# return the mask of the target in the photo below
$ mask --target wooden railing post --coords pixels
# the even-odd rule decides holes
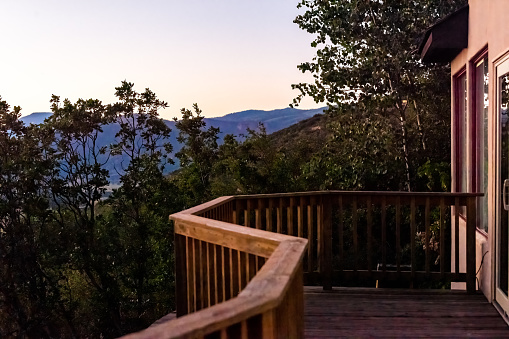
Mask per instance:
[[[467,293],[476,293],[476,219],[476,197],[467,197],[467,213],[466,236],[466,279]],[[458,237],[457,233],[455,237]]]
[[[177,234],[175,234],[175,240],[174,238],[175,248],[175,263],[176,267],[175,271],[176,275],[176,291],[175,295],[176,299],[177,317],[185,315],[189,313],[188,306],[187,278],[186,255],[186,244],[187,240],[185,236]]]
[[[323,287],[324,290],[332,290],[332,202],[329,195],[322,195],[321,198],[321,230],[318,230],[322,233],[320,237],[321,241],[320,252],[320,270]]]

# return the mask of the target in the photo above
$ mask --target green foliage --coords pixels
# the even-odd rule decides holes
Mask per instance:
[[[135,92],[132,84],[125,82],[117,89],[118,103],[104,106],[99,100],[61,101],[56,95],[51,98],[53,114],[42,126],[24,126],[19,119],[19,107],[11,112],[6,102],[0,101],[0,195],[0,337],[114,337],[147,327],[155,320],[174,309],[173,231],[167,215],[182,209],[177,203],[175,186],[163,176],[164,165],[170,162],[171,145],[162,141],[171,131],[158,116],[158,109],[166,107],[148,88],[142,93]],[[106,201],[102,201],[108,185],[109,173],[103,165],[120,152],[130,160],[120,169],[122,186]],[[111,148],[99,146],[98,140],[105,126],[115,121],[119,122],[120,129]]]
[[[419,166],[418,173],[419,179],[423,179],[424,183],[429,191],[443,191],[447,192],[450,191],[451,176],[450,175],[450,163],[445,162],[435,163],[430,162],[432,161],[428,161],[420,167]]]
[[[297,105],[303,95],[309,95],[319,102],[326,101],[333,111],[344,105],[355,104],[358,111],[385,116],[393,121],[391,125],[399,147],[400,156],[404,163],[405,175],[399,179],[406,184],[406,190],[422,189],[416,179],[417,169],[428,160],[437,163],[449,160],[448,116],[450,101],[450,74],[447,65],[423,65],[415,52],[423,32],[435,21],[465,4],[464,0],[378,1],[355,1],[349,0],[327,1],[312,1],[304,0],[298,6],[308,10],[294,20],[300,27],[315,36],[312,46],[318,49],[312,62],[305,62],[297,67],[303,72],[309,72],[316,78],[313,84],[302,83],[294,85],[301,93],[293,102]]]
[[[211,185],[212,194],[215,196],[237,194],[269,193],[295,191],[299,190],[300,168],[302,159],[297,158],[293,153],[284,148],[275,147],[272,139],[266,133],[264,126],[260,125],[257,131],[248,129],[245,138],[242,142],[237,141],[233,135],[225,136],[223,145],[219,147],[217,162],[213,166]]]
[[[120,101],[111,107],[121,128],[116,135],[117,142],[111,146],[112,154],[124,154],[129,160],[128,165],[120,169],[123,173],[120,179],[122,184],[109,198],[104,204],[107,214],[101,229],[107,234],[112,234],[104,239],[118,239],[115,244],[104,243],[104,248],[110,245],[111,251],[108,255],[112,272],[115,272],[115,280],[119,287],[119,314],[122,318],[121,331],[126,333],[144,328],[150,325],[151,321],[168,313],[174,306],[171,290],[174,283],[173,262],[172,226],[167,216],[176,210],[174,186],[163,177],[164,166],[172,161],[169,156],[173,147],[163,139],[168,138],[171,130],[158,115],[159,109],[167,107],[167,103],[158,99],[154,93],[147,88],[143,93],[135,92],[133,84],[124,81],[121,86],[116,88],[116,95]]]
[[[0,169],[0,337],[54,337],[73,333],[72,325],[69,321],[68,314],[61,302],[61,292],[58,286],[61,279],[52,265],[47,265],[50,261],[48,255],[55,243],[48,237],[48,228],[50,221],[47,196],[48,189],[45,178],[50,172],[54,163],[47,158],[51,136],[40,133],[35,126],[26,126],[19,120],[20,112],[19,106],[11,112],[7,103],[0,98]]]
[[[184,108],[181,110],[182,120],[175,119],[177,128],[179,129],[178,141],[183,144],[182,148],[175,155],[180,162],[181,168],[180,172],[177,178],[178,182],[177,184],[181,192],[184,206],[190,207],[209,200],[211,196],[210,186],[211,172],[213,164],[217,161],[218,153],[218,145],[217,141],[218,137],[219,129],[211,126],[207,129],[199,108],[197,104],[193,104],[193,111]]]
[[[400,157],[395,138],[386,119],[381,116],[359,117],[354,118],[346,115],[340,115],[331,125],[332,135],[321,151],[315,153],[312,159],[304,167],[303,172],[309,189],[372,190],[398,190],[402,188],[400,180],[404,167]]]

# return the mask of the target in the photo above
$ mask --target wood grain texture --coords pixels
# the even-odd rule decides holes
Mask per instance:
[[[457,338],[473,337],[484,338],[504,338],[509,337],[509,329],[507,325],[492,305],[488,303],[483,295],[443,290],[368,289],[350,288],[336,288],[329,292],[316,287],[305,287],[305,303],[304,322],[306,338],[344,338],[348,337],[407,338],[430,337]]]
[[[332,289],[333,282],[349,276],[358,279],[387,278],[436,281],[443,279],[466,281],[469,293],[475,293],[475,236],[476,210],[475,199],[481,194],[473,193],[356,192],[326,191],[297,193],[222,197],[171,216],[175,223],[177,287],[178,319],[161,323],[129,337],[136,338],[208,337],[271,338],[301,337],[309,321],[335,330],[340,327],[346,329],[343,335],[357,336],[370,335],[369,326],[383,326],[387,320],[373,313],[346,315],[345,310],[331,309],[329,313],[301,320],[303,315],[303,279],[320,282],[324,289]],[[450,273],[444,262],[444,246],[440,246],[440,271],[432,271],[430,266],[435,262],[430,250],[431,224],[439,222],[440,228],[440,244],[446,243],[445,234],[453,233],[451,242],[455,256],[451,264],[456,267]],[[462,238],[467,248],[466,271],[459,269],[458,249],[460,244],[458,221],[461,212],[461,219],[466,219],[466,236]],[[413,336],[405,328],[415,329],[418,323],[404,322],[395,310],[394,320],[406,324],[394,330],[389,336]],[[452,229],[444,233],[446,212],[453,205]],[[429,295],[420,302],[410,302],[414,310],[426,310],[426,304],[430,299]],[[327,334],[324,328],[306,328],[307,335]],[[422,268],[418,268],[418,246],[424,247],[424,263]],[[376,305],[368,305],[371,296],[357,301],[367,309],[376,309]],[[432,327],[428,314],[420,314],[424,325]],[[381,256],[382,270],[375,269],[375,256]],[[342,326],[341,317],[347,317],[348,325]],[[390,272],[387,267],[397,266],[396,272]],[[388,264],[389,249],[393,252],[397,253],[390,253],[392,262]],[[441,320],[435,322],[439,327],[446,323]],[[401,255],[403,246],[407,247],[405,256]],[[353,258],[344,258],[346,252]],[[441,304],[444,311],[450,308]],[[400,298],[393,293],[390,298]],[[435,218],[439,209],[439,221]],[[306,266],[302,261],[306,254]],[[450,333],[445,330],[437,334]]]

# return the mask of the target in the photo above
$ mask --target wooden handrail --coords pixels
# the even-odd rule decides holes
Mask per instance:
[[[363,279],[386,279],[391,277],[410,281],[429,280],[465,281],[469,292],[475,292],[475,253],[476,199],[483,194],[474,193],[371,192],[324,191],[312,192],[233,196],[223,197],[172,215],[175,225],[177,319],[151,327],[143,331],[130,335],[126,338],[164,338],[241,337],[278,338],[303,338],[303,275],[307,282],[319,282],[326,289],[332,289],[333,280],[350,278]],[[431,269],[434,258],[430,244],[433,222],[437,225],[434,231],[439,239],[439,271]],[[460,223],[465,225],[466,272],[460,272]],[[417,265],[418,246],[423,246],[425,261],[422,267]],[[453,245],[454,261],[445,261],[447,244]],[[409,246],[410,266],[402,261],[403,246]],[[389,249],[393,252],[394,265],[389,264]],[[417,244],[416,237],[420,233],[422,244]],[[375,254],[381,257],[376,269]],[[449,241],[446,232],[455,232]],[[395,272],[390,272],[388,267],[396,267]],[[450,273],[449,265],[454,267]]]
[[[476,200],[483,193],[401,192],[327,191],[313,192],[235,196],[233,211],[235,222],[245,226],[308,238],[308,251],[304,259],[305,282],[309,284],[322,284],[325,289],[331,289],[333,281],[353,280],[358,281],[392,280],[413,282],[432,281],[465,281],[469,292],[475,292],[475,260]],[[460,269],[460,246],[466,255],[465,269]],[[445,260],[452,253],[454,258],[452,262]],[[395,273],[387,268],[396,266]],[[408,273],[402,266],[409,267]],[[424,263],[419,262],[422,255]],[[420,255],[422,246],[424,253]]]
[[[140,332],[129,335],[125,338],[199,338],[208,335],[223,337],[234,337],[247,338],[247,332],[260,338],[303,338],[303,301],[302,260],[308,240],[244,227],[199,216],[218,208],[222,208],[235,199],[231,197],[224,197],[170,216],[175,222],[177,269],[177,309],[182,311],[177,319],[148,328]],[[250,281],[235,296],[234,284],[241,284],[244,276],[252,275]],[[208,274],[205,285],[195,277],[204,271]],[[254,264],[262,267],[255,274],[250,274]],[[222,274],[211,279],[219,267]],[[262,266],[258,263],[262,258],[267,258]],[[250,267],[243,271],[242,264]],[[223,219],[228,219],[228,215],[222,215]]]

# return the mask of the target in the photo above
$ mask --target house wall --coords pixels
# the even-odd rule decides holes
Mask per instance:
[[[495,155],[496,127],[496,108],[494,104],[495,92],[495,62],[509,52],[509,24],[507,20],[507,13],[509,13],[509,0],[469,0],[469,19],[468,48],[464,49],[451,63],[451,71],[452,77],[466,67],[467,76],[468,100],[467,116],[471,119],[473,107],[470,103],[473,83],[472,75],[475,67],[472,62],[487,45],[488,51],[489,91],[488,124],[488,191],[484,193],[488,200],[488,233],[478,230],[476,237],[476,252],[477,262],[476,267],[481,269],[478,274],[478,284],[490,302],[494,297],[493,283],[494,279],[494,273],[491,268],[494,264],[494,238],[496,218],[495,198],[496,178],[496,160]],[[452,110],[452,141],[452,176],[453,180],[452,187],[456,187],[456,173],[458,164],[455,163],[456,155],[456,149],[454,133],[454,127],[456,123],[454,112],[455,108],[454,95],[451,102]],[[470,146],[474,142],[470,128],[466,139]],[[474,166],[470,151],[466,160],[470,169]],[[465,230],[465,221],[460,219],[460,231],[464,238]],[[469,172],[467,186],[470,192],[472,187],[471,176]],[[465,258],[466,252],[464,245],[460,250],[460,257]],[[465,261],[460,259],[460,270],[465,272]],[[462,288],[461,284],[453,284],[452,288]],[[451,262],[454,269],[454,256]],[[474,121],[468,121],[470,127]],[[481,267],[482,256],[485,257]]]

